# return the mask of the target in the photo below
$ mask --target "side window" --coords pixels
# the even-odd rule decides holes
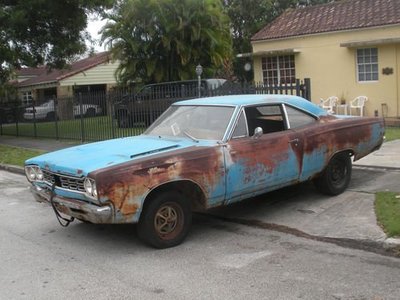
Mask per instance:
[[[246,117],[247,117],[248,128],[250,135],[253,135],[255,128],[260,127],[263,129],[263,134],[281,131],[285,130],[285,127],[283,113],[281,105],[277,104],[273,105],[268,105],[253,107],[249,107],[245,108]]]
[[[242,110],[238,122],[232,136],[233,139],[238,138],[244,137],[248,136],[246,120],[244,114]]]
[[[287,112],[288,120],[290,128],[296,128],[300,127],[316,122],[316,119],[310,115],[307,114],[299,110],[289,106],[285,106],[286,112]]]

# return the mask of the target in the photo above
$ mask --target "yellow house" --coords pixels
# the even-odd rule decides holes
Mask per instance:
[[[71,64],[68,68],[60,70],[56,69],[49,71],[46,67],[32,68],[26,68],[17,71],[17,81],[16,86],[18,90],[19,96],[23,104],[29,104],[28,102],[33,99],[42,102],[54,98],[71,97],[79,93],[97,92],[104,93],[113,87],[117,85],[117,81],[115,77],[115,72],[119,65],[118,61],[112,61],[109,56],[109,52],[101,52],[75,62]]]
[[[344,0],[325,4],[288,10],[258,32],[252,38],[255,81],[270,84],[292,83],[296,78],[311,78],[311,95],[313,103],[320,103],[320,99],[336,95],[339,99],[339,104],[349,104],[356,97],[361,95],[369,97],[364,108],[365,115],[373,116],[400,117],[400,0]]]

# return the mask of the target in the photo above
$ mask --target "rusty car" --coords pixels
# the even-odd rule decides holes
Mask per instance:
[[[310,180],[314,182],[318,190],[328,195],[339,195],[349,186],[352,170],[352,160],[357,160],[380,148],[384,138],[384,123],[382,118],[332,115],[309,101],[296,96],[278,95],[234,95],[189,100],[173,103],[142,135],[97,142],[68,148],[29,159],[25,163],[25,172],[36,200],[50,203],[58,217],[68,222],[74,218],[90,223],[136,223],[138,237],[148,244],[157,248],[165,248],[179,245],[188,234],[192,218],[192,212],[229,204],[287,186]]]

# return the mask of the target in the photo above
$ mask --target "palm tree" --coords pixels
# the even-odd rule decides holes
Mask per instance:
[[[232,49],[228,17],[224,14],[220,0],[122,0],[114,12],[107,16],[110,20],[103,29],[102,38],[110,47],[114,57],[120,61],[120,66],[117,73],[119,80],[123,83],[140,80],[146,83],[187,79],[195,78],[195,66],[200,63],[204,68],[204,76],[213,76],[226,65],[226,61],[231,61]]]

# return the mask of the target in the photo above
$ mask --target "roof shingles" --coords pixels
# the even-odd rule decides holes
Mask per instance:
[[[252,37],[252,41],[273,39],[312,34],[335,31],[382,26],[396,24],[400,24],[400,0],[346,0],[302,8],[290,9],[285,12],[258,32]]]
[[[38,76],[21,82],[18,85],[19,87],[36,85],[40,84],[56,82],[65,78],[69,77],[103,63],[109,60],[109,52],[102,52],[97,54],[96,54],[87,58],[80,60],[70,65],[70,67],[65,69],[60,70],[56,69],[45,72]]]

